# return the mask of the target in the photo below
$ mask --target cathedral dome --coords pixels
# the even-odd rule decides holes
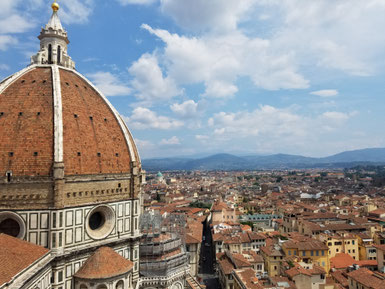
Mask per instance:
[[[48,208],[123,200],[129,198],[134,198],[138,195],[141,178],[141,165],[137,149],[132,136],[123,119],[102,93],[85,77],[75,70],[75,63],[67,53],[68,38],[58,16],[58,7],[54,5],[52,15],[46,26],[40,31],[40,49],[37,54],[31,57],[31,65],[0,82],[0,208]]]
[[[130,173],[132,162],[138,162],[138,154],[132,137],[122,118],[104,96],[83,76],[74,70],[59,66],[39,65],[32,65],[4,81],[0,85],[0,155],[0,171],[3,176],[11,172],[12,177],[39,176],[52,176],[54,163],[64,163],[64,175],[82,175]]]

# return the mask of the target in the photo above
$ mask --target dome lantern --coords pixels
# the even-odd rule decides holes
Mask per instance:
[[[60,7],[56,0],[51,6],[53,12],[51,17],[46,26],[42,29],[38,38],[40,41],[40,48],[39,52],[35,55],[31,57],[31,64],[55,64],[63,66],[67,68],[75,69],[75,63],[67,53],[67,46],[69,43],[67,33],[62,26],[60,19],[58,15],[58,11]]]

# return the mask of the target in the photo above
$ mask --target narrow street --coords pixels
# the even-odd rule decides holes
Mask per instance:
[[[221,289],[218,277],[214,269],[215,253],[212,241],[212,236],[208,225],[204,224],[203,234],[203,238],[201,246],[201,254],[200,261],[201,263],[199,276],[203,279],[204,283],[208,289]]]

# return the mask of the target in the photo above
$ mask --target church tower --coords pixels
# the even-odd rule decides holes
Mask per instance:
[[[133,138],[123,119],[102,93],[86,78],[75,70],[75,63],[68,54],[67,47],[69,43],[68,36],[59,19],[59,6],[56,2],[52,4],[53,14],[39,35],[40,49],[31,59],[31,65],[1,81],[0,88],[0,232],[50,249],[49,268],[44,275],[34,281],[30,288],[68,289],[73,288],[133,288],[139,277],[139,219],[141,211],[141,184],[144,177],[138,152]],[[92,260],[115,258],[118,253],[125,261],[121,271],[117,267],[112,278],[91,274],[89,268],[95,268]],[[104,260],[109,264],[113,264],[112,260]]]

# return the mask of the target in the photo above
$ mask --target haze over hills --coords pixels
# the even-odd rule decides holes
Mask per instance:
[[[306,157],[298,155],[280,154],[276,154],[264,156],[237,156],[229,154],[217,154],[202,158],[176,158],[146,159],[142,160],[143,169],[150,171],[181,170],[243,170],[266,169],[325,168],[345,168],[355,166],[361,164],[385,164],[385,148],[371,148],[342,152],[331,156],[320,158]]]

